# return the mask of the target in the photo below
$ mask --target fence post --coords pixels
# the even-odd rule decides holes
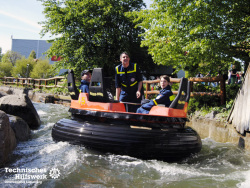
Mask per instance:
[[[193,81],[190,81],[190,92],[193,92]]]
[[[35,88],[35,81],[36,80],[32,79],[32,88]]]
[[[225,80],[223,76],[221,76],[220,85],[220,93],[221,105],[225,105],[226,103],[226,91],[225,84]]]
[[[146,83],[146,97],[144,98],[148,99],[148,92],[150,88],[149,89],[149,85],[150,84]]]
[[[58,79],[56,77],[55,79],[55,88],[56,88],[58,83]]]

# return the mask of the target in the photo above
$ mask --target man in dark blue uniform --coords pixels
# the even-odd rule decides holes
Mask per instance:
[[[143,93],[142,92],[142,77],[136,63],[130,63],[130,59],[128,53],[124,52],[120,55],[120,58],[121,64],[115,67],[116,74],[115,78],[116,94],[116,100],[122,101],[123,102],[140,103],[142,98]]]
[[[160,85],[162,89],[155,99],[151,100],[147,103],[143,104],[140,108],[138,108],[136,112],[139,113],[148,114],[151,108],[156,105],[160,104],[164,104],[165,106],[166,107],[170,107],[168,106],[172,103],[171,102],[169,98],[173,94],[171,90],[170,81],[169,77],[166,75],[162,76],[161,75],[160,81]]]

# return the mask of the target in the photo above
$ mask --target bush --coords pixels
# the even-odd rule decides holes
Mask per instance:
[[[197,96],[191,97],[189,102],[188,109],[189,113],[192,113],[196,111],[200,111],[202,109],[207,109],[211,107],[218,107],[220,104],[220,98],[217,96],[212,96],[206,95],[204,96]]]
[[[38,60],[34,66],[33,70],[31,71],[30,76],[32,78],[47,78],[52,77],[56,74],[53,71],[53,69],[51,63],[50,65],[48,60]]]
[[[226,85],[226,105],[221,106],[220,104],[220,100],[219,96],[210,96],[206,95],[204,96],[197,96],[190,98],[188,109],[189,113],[192,113],[196,111],[204,111],[208,113],[212,111],[212,110],[216,111],[221,112],[229,111],[231,108],[239,90],[240,86],[240,84],[233,84],[231,85]],[[209,90],[208,89],[208,88],[213,92],[217,92],[219,91],[219,87],[210,88],[205,85],[201,84],[196,84],[196,91],[200,91],[200,92]]]
[[[231,85],[226,85],[226,101],[234,100],[236,97],[238,92],[241,85],[242,84],[229,84]]]
[[[10,77],[11,77],[11,72],[13,68],[13,67],[12,63],[8,62],[0,62],[0,77],[5,77],[3,76]]]

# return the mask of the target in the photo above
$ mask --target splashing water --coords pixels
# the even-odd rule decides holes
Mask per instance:
[[[10,162],[4,167],[0,169],[0,187],[63,187],[152,187],[167,188],[210,187],[223,187],[228,188],[232,187],[247,188],[250,184],[250,154],[229,143],[218,143],[208,138],[202,140],[203,147],[200,153],[186,159],[179,163],[170,163],[154,160],[143,160],[126,156],[109,154],[105,154],[87,149],[82,146],[72,145],[66,142],[54,142],[51,136],[51,130],[55,122],[62,118],[71,118],[67,108],[61,105],[38,103],[33,103],[41,119],[42,124],[38,130],[32,131],[32,138],[28,141],[24,142],[20,142],[14,152]]]

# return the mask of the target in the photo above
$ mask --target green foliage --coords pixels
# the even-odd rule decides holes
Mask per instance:
[[[69,95],[69,92],[67,86],[66,87],[56,88],[47,89],[48,94],[49,93],[58,94],[65,95]]]
[[[146,39],[142,41],[142,46],[147,47],[149,52],[152,56],[155,63],[166,65],[170,65],[177,69],[182,69],[189,70],[190,73],[194,73],[212,70],[220,65],[222,69],[228,67],[233,61],[232,57],[238,58],[246,63],[250,61],[249,55],[250,49],[249,41],[250,35],[249,29],[250,27],[250,13],[249,15],[250,5],[249,0],[244,0],[240,1],[236,0],[217,1],[203,0],[199,0],[195,1],[191,0],[159,0],[155,0],[150,10],[143,10],[138,13],[136,21],[141,23],[136,25],[147,30],[142,36]]]
[[[11,72],[13,67],[12,63],[8,62],[0,62],[0,77],[5,77],[3,76],[10,77],[11,76]]]
[[[220,98],[217,96],[207,96],[209,95],[201,96],[197,96],[190,98],[189,104],[188,107],[189,113],[192,113],[196,111],[201,111],[204,113],[208,113],[212,111],[213,110],[214,111],[223,112],[222,116],[227,116],[231,108],[239,90],[240,86],[240,84],[233,84],[229,85],[226,85],[226,105],[221,106],[220,103]],[[207,91],[207,86],[206,86],[202,84],[196,84],[196,86],[194,88],[201,92],[203,91]],[[214,92],[215,92],[215,90],[219,91],[219,90],[218,86],[217,88],[213,88],[216,89],[211,91]]]
[[[2,52],[2,48],[0,46],[0,63],[3,55]]]
[[[30,72],[32,71],[35,64],[35,61],[33,59],[29,58],[27,59],[23,57],[22,59],[18,59],[16,62],[16,66],[14,68],[13,66],[12,75],[14,77],[21,77],[26,78],[24,77],[29,77]]]
[[[65,0],[61,1],[47,0],[39,0],[43,3],[46,21],[41,22],[43,26],[42,35],[50,33],[56,37],[53,41],[52,47],[47,52],[49,56],[63,57],[61,61],[54,63],[57,67],[69,69],[73,69],[76,75],[80,75],[80,72],[84,69],[98,67],[104,67],[107,74],[114,75],[114,67],[119,64],[119,56],[121,52],[128,51],[131,57],[131,61],[136,62],[143,68],[150,68],[149,64],[153,65],[151,57],[148,55],[146,50],[140,47],[141,37],[137,36],[143,32],[143,30],[139,28],[135,28],[135,24],[133,22],[133,17],[126,16],[125,13],[129,11],[138,11],[145,6],[142,0],[93,0],[77,1]]]
[[[228,101],[228,102],[235,99],[239,90],[241,85],[239,84],[229,84],[231,85],[226,85],[226,101]]]
[[[206,95],[204,96],[197,96],[191,97],[189,102],[188,109],[189,113],[192,113],[196,111],[200,111],[203,108],[216,107],[220,105],[220,98],[217,96],[212,96]]]
[[[53,77],[55,74],[55,69],[50,65],[48,60],[39,59],[38,61],[33,60],[36,55],[34,49],[31,53],[29,58],[21,57],[21,55],[15,52],[9,51],[5,54],[4,55],[2,59],[2,62],[0,62],[0,77],[6,76],[9,77],[11,76],[16,77],[25,77],[40,78],[44,78]]]
[[[58,85],[62,86],[63,87],[49,88],[44,88],[38,89],[34,89],[34,92],[40,92],[55,94],[65,95],[69,95],[68,87],[67,83],[67,79],[63,79]]]
[[[19,53],[11,51],[7,51],[3,56],[2,58],[2,62],[8,62],[12,63],[13,66],[15,66],[17,60],[21,59],[22,57]]]
[[[30,77],[33,78],[46,78],[53,77],[55,75],[52,68],[52,65],[50,65],[48,60],[38,60],[34,66],[34,67],[30,73]]]
[[[29,58],[36,59],[36,52],[33,50],[32,50],[29,56]]]
[[[209,92],[216,93],[220,93],[220,87],[218,86],[214,87],[214,84],[218,84],[214,82],[215,83],[210,83],[210,84],[203,82],[205,83],[198,82],[200,83],[193,84],[193,91],[196,92]]]
[[[172,91],[178,91],[179,87],[180,84],[178,83],[172,83],[171,88]]]

